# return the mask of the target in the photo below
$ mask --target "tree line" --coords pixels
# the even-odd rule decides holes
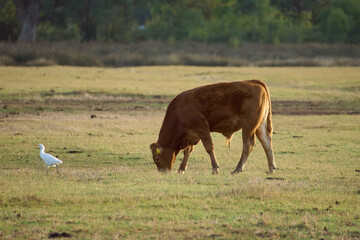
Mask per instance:
[[[128,42],[148,40],[163,40],[173,43],[177,41],[223,42],[236,46],[242,42],[277,43],[287,42],[292,43],[320,42],[333,43],[360,43],[360,0],[355,0],[0,0],[0,41],[75,41]]]

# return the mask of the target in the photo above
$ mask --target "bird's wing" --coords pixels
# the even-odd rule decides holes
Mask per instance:
[[[61,160],[49,154],[45,153],[41,155],[42,158],[47,165],[51,165],[64,163]]]

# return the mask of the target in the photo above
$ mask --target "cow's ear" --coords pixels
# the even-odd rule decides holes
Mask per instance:
[[[157,143],[152,143],[150,146],[150,148],[153,153],[160,154],[162,151],[163,150],[161,146]]]
[[[156,145],[156,143],[152,143],[150,146],[150,149],[153,150],[155,149]]]
[[[152,143],[150,146],[150,150],[151,148],[152,152],[156,153],[154,152],[158,152],[155,150],[159,147],[158,143]]]
[[[162,154],[160,153],[164,150],[163,149],[158,143],[153,143],[150,145],[150,149],[154,152],[152,153],[160,154]]]

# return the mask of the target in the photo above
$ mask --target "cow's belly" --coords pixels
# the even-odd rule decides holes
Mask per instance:
[[[210,130],[213,132],[217,132],[221,133],[226,136],[230,136],[235,132],[240,130],[241,128],[240,118],[233,118],[229,119],[224,119],[211,124],[210,126]]]
[[[200,139],[197,133],[193,130],[190,130],[185,133],[187,134],[184,134],[180,145],[179,148],[180,149],[184,149],[190,145],[196,145],[199,141]]]

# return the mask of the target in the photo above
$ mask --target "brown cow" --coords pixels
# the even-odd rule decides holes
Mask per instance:
[[[213,173],[218,173],[219,164],[216,159],[210,132],[218,132],[223,134],[229,143],[234,132],[242,129],[243,147],[241,158],[236,168],[232,173],[237,173],[242,172],[245,164],[255,142],[255,134],[261,142],[266,154],[268,160],[269,172],[273,172],[276,168],[272,145],[272,137],[271,104],[269,91],[265,83],[260,80],[250,80],[246,81],[242,81],[212,84],[192,89],[181,93],[172,100],[168,107],[159,135],[158,141],[149,146],[152,151],[153,159],[159,170],[171,170],[178,152],[183,150],[184,156],[179,169],[180,173],[186,171],[189,156],[193,149],[193,145],[195,145],[201,140],[205,148],[211,159]]]

